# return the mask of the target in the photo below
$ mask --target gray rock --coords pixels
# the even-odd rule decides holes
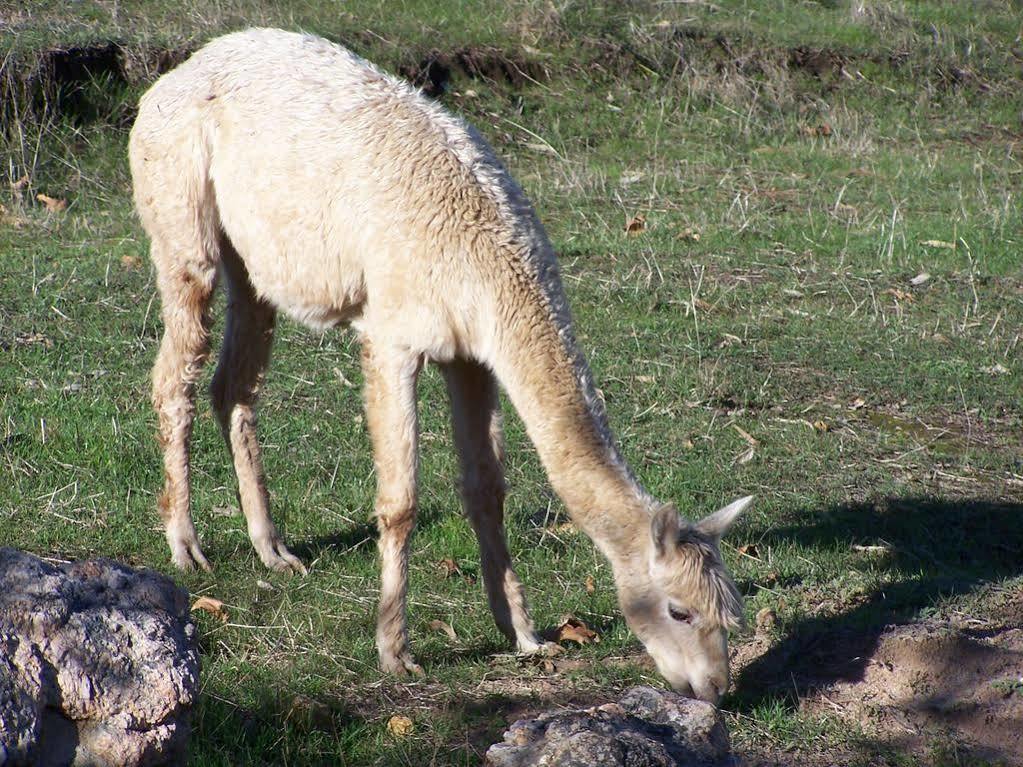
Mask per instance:
[[[95,560],[56,566],[10,548],[0,548],[0,765],[87,765],[95,767],[184,763],[189,730],[189,710],[197,695],[199,662],[194,625],[189,618],[188,594],[166,577],[151,571],[132,569],[111,561]]]
[[[504,742],[494,745],[487,751],[485,764],[491,767],[666,767],[678,765],[697,767],[725,767],[733,764],[727,732],[720,714],[713,705],[648,687],[634,687],[627,691],[618,702],[582,710],[545,713],[534,719],[516,721],[504,735]]]

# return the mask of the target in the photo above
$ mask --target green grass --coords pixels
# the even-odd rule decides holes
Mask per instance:
[[[892,751],[799,704],[812,693],[785,652],[843,632],[874,638],[885,624],[963,608],[985,620],[984,590],[1019,575],[1023,470],[1019,348],[1023,314],[1020,88],[1018,7],[1008,2],[867,3],[761,2],[478,5],[447,0],[379,5],[233,0],[209,10],[192,3],[39,3],[8,18],[9,75],[44,48],[114,41],[137,48],[194,46],[222,31],[259,22],[304,28],[342,40],[394,71],[432,49],[491,44],[544,63],[550,77],[524,87],[457,76],[443,102],[484,131],[532,197],[558,250],[578,329],[625,454],[647,488],[695,517],[747,492],[759,499],[724,551],[753,615],[766,606],[776,610],[775,650],[752,662],[725,703],[734,742],[746,753],[835,750],[850,762],[905,763]],[[190,759],[197,764],[475,764],[515,715],[559,702],[602,700],[630,683],[659,683],[617,612],[609,569],[586,538],[544,522],[563,513],[516,418],[508,418],[508,525],[513,551],[541,627],[571,612],[601,631],[601,644],[574,650],[557,674],[518,664],[492,624],[482,595],[473,536],[458,512],[457,475],[440,376],[428,372],[421,383],[422,509],[411,562],[411,631],[427,680],[405,685],[378,674],[372,642],[376,577],[372,460],[362,419],[356,342],[349,332],[316,334],[283,320],[261,408],[261,434],[275,517],[312,571],[305,579],[268,574],[253,556],[235,500],[234,479],[207,402],[201,401],[194,439],[194,511],[214,574],[173,574],[154,508],[162,478],[147,378],[162,329],[144,237],[132,213],[124,147],[134,103],[146,83],[105,75],[66,87],[56,102],[17,109],[24,120],[3,125],[0,205],[0,541],[43,555],[73,558],[103,555],[167,571],[195,594],[215,595],[229,606],[227,625],[200,614],[204,672]],[[817,72],[788,62],[796,47],[829,50],[843,63]],[[395,712],[414,719],[413,736],[397,740],[384,725]],[[49,214],[34,199],[39,192],[69,200],[65,213]],[[626,235],[624,222],[639,212],[647,217],[643,233]],[[437,562],[459,561],[463,575],[446,578]],[[433,619],[451,624],[457,640],[429,628]],[[740,649],[755,641],[752,627],[732,639]],[[957,746],[934,744],[947,764]],[[854,547],[887,546],[879,557]]]

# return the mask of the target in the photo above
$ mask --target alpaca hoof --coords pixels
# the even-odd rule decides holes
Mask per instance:
[[[197,540],[189,542],[178,542],[172,545],[172,562],[174,566],[183,571],[192,571],[198,568],[208,572],[212,572],[212,567],[202,552]]]
[[[380,662],[381,668],[385,673],[400,677],[421,677],[425,676],[425,672],[420,665],[416,663],[410,653],[405,652],[398,655],[389,657],[381,656]]]
[[[302,562],[290,552],[280,538],[274,537],[261,544],[254,544],[264,566],[274,571],[307,575],[308,571]]]

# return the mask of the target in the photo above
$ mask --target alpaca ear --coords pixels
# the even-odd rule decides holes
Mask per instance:
[[[663,505],[653,513],[651,521],[651,537],[657,554],[662,556],[671,551],[677,546],[680,537],[681,527],[681,519],[676,509],[670,505]]]
[[[752,503],[754,496],[747,496],[731,503],[699,521],[695,526],[696,530],[710,538],[719,541],[723,537],[745,509]]]

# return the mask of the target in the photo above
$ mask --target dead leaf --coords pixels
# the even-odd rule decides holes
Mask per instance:
[[[826,137],[831,135],[832,131],[830,124],[826,123],[821,123],[816,125],[809,125],[803,126],[802,131],[803,134],[810,137]]]
[[[526,142],[525,146],[534,151],[557,156],[557,152],[553,146],[545,142]]]
[[[695,242],[699,242],[701,237],[700,233],[696,230],[690,227],[686,227],[681,230],[677,236],[677,239]]]
[[[11,212],[7,207],[0,203],[0,224],[9,225],[15,229],[19,229],[27,223],[27,220]]]
[[[584,622],[573,616],[567,615],[562,618],[562,623],[551,632],[554,641],[559,643],[567,641],[575,642],[581,645],[593,643],[599,643],[600,639],[597,633],[586,626]]]
[[[595,593],[596,588],[594,579],[592,575],[588,575],[585,580],[585,587],[586,593],[591,595]]]
[[[830,424],[823,420],[817,420],[812,424],[815,431],[819,433],[823,433],[830,432],[832,428]]]
[[[983,367],[982,371],[987,374],[992,376],[1005,375],[1011,373],[1010,369],[999,363],[996,363],[995,365],[987,367]]]
[[[646,218],[644,214],[638,213],[627,221],[625,227],[625,231],[630,235],[637,235],[643,232],[646,227]]]
[[[130,255],[125,255],[121,257],[121,263],[124,268],[131,270],[133,270],[141,266],[142,260],[138,256]]]
[[[759,445],[759,442],[747,432],[737,425],[733,423],[732,426],[739,434],[751,447],[755,447]]]
[[[755,448],[751,447],[735,459],[735,463],[740,465],[745,464],[751,461],[755,456]]]
[[[443,571],[445,578],[450,578],[457,575],[461,575],[461,571],[456,561],[450,558],[446,558],[441,560],[437,563],[439,568]]]
[[[911,303],[915,300],[912,294],[897,288],[890,288],[882,292],[885,294],[892,295],[896,300]]]
[[[922,246],[936,248],[949,249],[954,250],[956,246],[954,243],[932,239],[923,241],[920,243]]]
[[[657,379],[653,376],[647,375],[636,375],[636,381],[644,383],[655,383]]]
[[[16,192],[22,191],[29,186],[30,182],[30,178],[27,174],[15,181],[12,181],[10,185],[12,190]]]
[[[209,613],[223,622],[227,622],[229,618],[227,611],[222,601],[211,597],[203,596],[197,599],[191,606],[191,611],[202,610]]]
[[[53,348],[53,341],[41,333],[35,332],[28,333],[20,332],[15,335],[14,340],[16,344],[28,346],[29,345],[40,344],[46,348]]]
[[[739,554],[755,559],[759,559],[758,552],[756,544],[746,544],[738,547],[737,550]]]
[[[863,408],[867,404],[863,398],[857,397],[849,406],[851,410],[858,410]]]
[[[400,738],[405,738],[412,734],[414,727],[413,721],[409,717],[402,715],[393,715],[388,720],[386,726],[389,733],[394,736]]]
[[[777,614],[772,608],[766,607],[757,612],[756,619],[756,629],[758,633],[763,633],[771,631],[777,626]]]
[[[841,216],[850,219],[854,219],[858,217],[858,210],[854,205],[838,202],[833,208],[833,214],[837,217]]]
[[[54,213],[65,211],[68,205],[67,199],[51,197],[45,194],[40,193],[36,195],[36,199],[40,202],[44,204],[48,212]]]
[[[909,280],[910,284],[915,287],[922,285],[928,281],[932,277],[926,272],[922,272],[917,275]]]
[[[557,525],[553,529],[554,532],[566,535],[572,535],[576,534],[580,531],[570,519]]]
[[[428,624],[430,629],[436,631],[446,634],[450,640],[454,641],[458,639],[455,631],[451,625],[438,619],[439,620],[433,620]]]
[[[868,545],[852,544],[851,546],[852,550],[862,553],[877,554],[886,554],[891,552],[891,547],[888,545]]]

